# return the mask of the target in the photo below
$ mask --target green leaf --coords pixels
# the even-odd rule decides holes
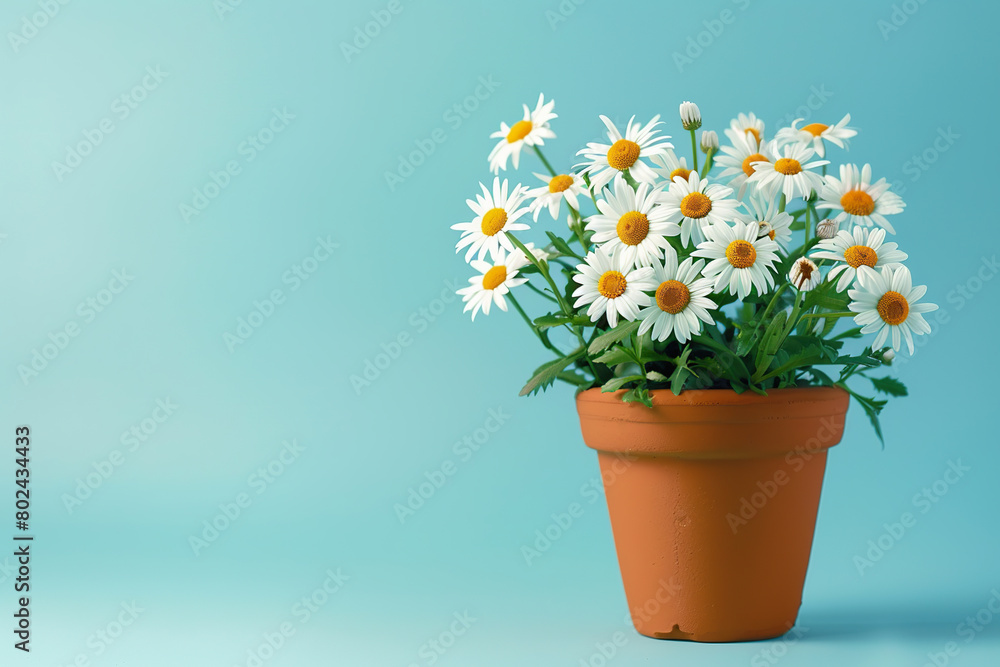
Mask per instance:
[[[618,344],[595,358],[593,361],[607,365],[612,366],[624,363],[634,363],[635,361],[630,352]]]
[[[575,351],[568,356],[551,361],[544,364],[537,369],[534,375],[521,390],[519,396],[532,395],[551,386],[563,371],[578,358],[584,355],[584,351],[582,348]]]
[[[582,261],[585,259],[575,252],[573,250],[565,240],[550,231],[546,231],[546,233],[553,245],[562,255],[570,256]]]
[[[569,317],[560,313],[550,314],[541,316],[535,319],[532,323],[539,329],[545,329],[565,325],[588,326],[593,324],[588,316],[584,315],[576,315]]]
[[[845,365],[857,365],[869,367],[871,368],[880,366],[882,364],[879,360],[869,356],[840,356],[830,363]]]
[[[646,386],[640,386],[630,390],[623,395],[622,400],[625,402],[638,402],[650,408],[653,407],[652,401]]]
[[[651,381],[658,382],[665,382],[670,381],[668,377],[656,371],[648,371],[646,374],[646,378]]]
[[[866,413],[884,449],[884,439],[878,416],[887,403],[887,400],[880,400],[873,398],[867,398],[860,395],[855,392],[848,390],[862,407]],[[840,386],[846,388],[842,383]]]
[[[593,340],[589,347],[588,351],[591,355],[595,355],[627,337],[637,330],[640,324],[639,321],[624,321],[619,323],[616,327],[602,334]]]
[[[683,390],[685,383],[693,373],[687,365],[687,361],[693,348],[687,345],[677,361],[677,365],[674,371],[670,377],[671,387],[670,385],[671,392],[675,395],[679,395]]]
[[[908,396],[908,391],[904,384],[896,378],[885,376],[887,377],[877,378],[869,377],[875,389],[880,392],[892,396],[897,397]]]
[[[613,378],[604,384],[601,388],[602,393],[614,392],[620,389],[624,385],[630,382],[644,379],[644,376],[640,375],[630,375],[626,376]]]
[[[787,311],[782,310],[775,314],[762,336],[757,352],[755,360],[755,366],[758,374],[763,374],[770,365],[772,359],[781,343],[788,315]]]

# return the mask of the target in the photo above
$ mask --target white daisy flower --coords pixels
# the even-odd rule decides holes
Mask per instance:
[[[878,333],[871,348],[880,349],[891,333],[891,345],[894,350],[901,350],[901,337],[905,339],[910,355],[914,352],[913,334],[925,334],[932,331],[922,314],[938,309],[937,304],[917,302],[926,294],[926,286],[913,287],[909,270],[904,265],[894,269],[887,266],[877,270],[864,267],[858,274],[858,289],[852,289],[847,293],[852,300],[848,308],[857,314],[854,318],[855,323],[862,327],[862,334]]]
[[[533,174],[547,185],[529,190],[526,196],[534,198],[529,208],[533,213],[533,219],[537,222],[540,209],[547,207],[553,219],[558,219],[562,201],[566,200],[569,206],[579,211],[580,207],[578,196],[587,196],[587,187],[582,177],[577,173],[561,174],[549,177],[537,173]]]
[[[590,304],[587,313],[594,323],[606,314],[610,328],[617,326],[619,316],[630,321],[637,319],[640,308],[650,304],[651,298],[643,292],[653,290],[656,286],[652,267],[630,268],[622,259],[621,247],[612,254],[603,246],[587,254],[586,263],[578,265],[578,272],[572,279],[581,285],[572,294],[577,298],[574,307]]]
[[[534,242],[523,243],[524,245],[539,262],[547,262],[550,257],[550,253],[546,252],[543,248],[536,248]],[[529,261],[524,253],[520,249],[516,249],[513,254],[519,255],[524,258],[524,263],[528,265]]]
[[[731,119],[730,128],[733,132],[741,135],[750,134],[753,136],[758,144],[763,142],[765,126],[763,120],[759,119],[752,112],[748,114],[739,113],[736,119]]]
[[[688,131],[698,129],[702,123],[701,113],[699,107],[695,103],[688,101],[684,101],[679,106],[679,112],[683,128]]]
[[[524,253],[519,250],[508,255],[500,248],[492,263],[474,259],[470,265],[482,274],[469,279],[470,285],[457,291],[457,294],[462,296],[466,305],[463,312],[472,311],[472,321],[480,310],[488,316],[494,302],[501,310],[508,311],[504,297],[512,288],[528,282],[528,278],[517,278],[518,271],[527,263]]]
[[[603,199],[597,201],[597,207],[601,213],[590,216],[585,227],[593,233],[593,242],[607,247],[607,251],[614,252],[621,248],[621,258],[625,266],[648,266],[661,257],[664,249],[670,246],[665,236],[677,236],[681,232],[678,225],[667,220],[668,211],[658,203],[659,191],[646,183],[640,183],[635,190],[619,175],[613,182],[613,192],[606,191]]]
[[[495,177],[492,194],[484,184],[480,183],[483,193],[476,195],[476,200],[465,201],[476,215],[472,221],[452,225],[451,229],[462,231],[461,238],[456,246],[456,252],[468,246],[465,259],[467,263],[478,251],[478,259],[482,260],[488,252],[495,259],[501,246],[511,252],[516,249],[507,236],[507,232],[530,229],[528,224],[515,222],[529,211],[528,207],[520,207],[528,188],[518,184],[508,195],[508,181]]]
[[[749,213],[737,214],[737,218],[746,223],[753,223],[758,225],[760,236],[766,235],[769,239],[778,243],[782,250],[787,250],[788,245],[792,238],[791,225],[795,219],[788,213],[780,211],[777,201],[773,198],[765,200],[758,196],[750,196],[748,205],[744,204]]]
[[[827,259],[839,262],[828,274],[830,281],[840,275],[836,290],[843,291],[853,283],[860,267],[865,266],[875,269],[886,267],[896,269],[908,258],[907,254],[898,250],[895,242],[884,243],[885,229],[869,229],[855,225],[853,232],[839,231],[833,239],[819,241],[810,257],[817,259]]]
[[[697,244],[704,240],[703,229],[709,225],[724,223],[734,219],[739,202],[730,197],[733,193],[732,189],[718,184],[709,184],[707,179],[702,180],[697,173],[692,171],[685,180],[678,175],[671,182],[667,191],[662,192],[660,200],[669,215],[668,221],[679,224],[682,245]]]
[[[848,219],[850,224],[871,227],[877,225],[895,235],[894,229],[884,216],[900,213],[906,205],[897,194],[889,191],[889,185],[884,177],[872,185],[871,180],[871,167],[867,163],[860,171],[856,164],[847,164],[840,167],[840,180],[830,175],[825,177],[822,187],[818,190],[821,201],[816,204],[817,208],[841,210],[833,220],[838,223]]]
[[[810,162],[814,155],[813,148],[802,144],[788,144],[779,151],[772,146],[777,159],[773,162],[753,162],[754,172],[747,181],[757,187],[768,197],[774,197],[783,193],[788,201],[797,197],[808,198],[812,190],[819,190],[823,184],[823,177],[811,170],[830,162],[823,160]]]
[[[799,291],[808,291],[819,285],[822,277],[819,269],[817,265],[809,259],[805,257],[799,257],[793,264],[788,274],[788,278],[792,285],[796,287]]]
[[[812,123],[798,129],[796,125],[804,119],[799,118],[794,121],[791,127],[778,130],[775,137],[776,141],[781,145],[792,143],[811,145],[819,157],[824,157],[825,153],[824,143],[827,141],[841,148],[847,148],[848,139],[857,135],[857,130],[846,126],[850,121],[850,114],[847,115],[835,125],[827,125],[819,123]]]
[[[714,278],[714,290],[719,293],[728,285],[728,291],[742,299],[751,293],[751,288],[756,287],[758,294],[763,296],[774,283],[773,265],[778,259],[779,245],[766,236],[758,237],[758,224],[735,221],[733,228],[724,223],[711,224],[703,229],[708,240],[699,244],[692,256],[704,257],[710,260],[701,273],[707,278]]]
[[[588,143],[587,147],[579,151],[577,155],[583,155],[588,162],[580,163],[585,166],[584,172],[588,173],[594,192],[598,192],[617,175],[627,169],[632,178],[638,182],[655,183],[655,173],[641,159],[665,154],[666,150],[673,148],[668,136],[656,137],[657,132],[656,128],[660,123],[658,114],[644,126],[634,123],[634,116],[629,120],[624,136],[606,116],[599,116],[607,128],[610,145],[592,142]]]
[[[766,142],[759,144],[751,133],[728,129],[724,131],[732,145],[721,146],[721,152],[714,157],[714,163],[724,168],[719,174],[719,179],[728,179],[728,185],[734,189],[738,188],[737,197],[742,200],[747,188],[747,181],[755,172],[754,163],[764,161],[773,163],[776,159],[770,143]]]
[[[545,139],[552,139],[556,137],[548,123],[558,115],[553,113],[554,99],[544,103],[544,95],[540,94],[535,108],[532,112],[527,105],[523,105],[523,119],[509,126],[501,121],[500,130],[490,135],[490,138],[500,139],[488,156],[491,171],[496,174],[501,170],[506,170],[508,158],[511,158],[514,170],[518,168],[520,154],[523,147],[542,146]]]
[[[713,325],[714,319],[708,311],[718,307],[708,296],[712,290],[712,281],[701,276],[700,272],[704,264],[704,260],[695,261],[688,256],[678,267],[677,252],[671,246],[666,251],[664,264],[657,262],[653,267],[653,278],[656,285],[653,303],[639,312],[640,325],[637,334],[642,335],[651,329],[654,340],[665,341],[672,333],[681,344],[701,332],[702,322]]]
[[[664,179],[669,183],[675,176],[679,176],[686,181],[692,170],[688,167],[685,156],[678,157],[673,149],[667,149],[663,155],[657,155],[651,159],[653,172]]]

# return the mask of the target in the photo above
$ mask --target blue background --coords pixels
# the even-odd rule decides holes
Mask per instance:
[[[997,5],[974,2],[850,0],[833,4],[748,0],[695,2],[409,2],[355,54],[342,50],[387,2],[243,2],[221,13],[211,1],[70,2],[23,42],[9,41],[40,8],[35,1],[13,0],[0,9],[0,81],[4,82],[0,155],[0,416],[7,453],[0,455],[3,507],[13,511],[14,426],[32,427],[34,652],[22,656],[4,629],[3,664],[242,665],[285,622],[295,631],[264,665],[454,665],[600,665],[599,644],[625,637],[610,664],[795,665],[921,665],[954,640],[961,651],[948,664],[970,666],[1000,663],[1000,617],[965,641],[956,626],[983,608],[1000,585],[994,332],[1000,283],[995,278],[995,93]],[[597,476],[596,456],[581,441],[570,389],[561,386],[529,401],[516,394],[543,354],[514,312],[469,320],[449,292],[469,277],[448,226],[469,217],[465,202],[488,177],[489,134],[542,92],[556,100],[555,140],[545,151],[558,169],[572,166],[576,149],[603,136],[599,113],[620,121],[662,113],[679,147],[676,107],[685,98],[699,102],[707,127],[721,131],[738,112],[754,110],[773,129],[808,111],[810,122],[832,123],[849,111],[860,134],[832,159],[865,162],[897,184],[909,207],[893,221],[915,277],[944,314],[913,360],[897,368],[912,394],[884,411],[885,451],[855,406],[842,443],[831,452],[797,640],[709,646],[645,639],[629,628],[605,505],[580,491]],[[530,566],[520,550],[573,502],[583,503],[583,515]],[[403,523],[394,508],[448,460],[457,472]],[[863,574],[854,563],[906,511],[917,523]],[[438,128],[445,140],[394,188],[384,176]],[[952,460],[971,469],[923,514],[913,497],[942,477]],[[240,169],[202,212],[185,221],[181,211],[232,160]],[[113,128],[70,174],[53,168],[105,118]],[[453,445],[485,425],[491,409],[509,416],[475,453],[460,456]],[[240,345],[225,340],[276,289],[282,301]],[[295,116],[252,161],[243,142],[269,126],[275,108]],[[198,535],[241,495],[251,501],[210,543],[192,548]],[[340,246],[298,285],[288,272],[313,254],[320,237]],[[298,606],[338,570],[349,579],[306,618]],[[442,656],[428,646],[464,611],[476,619]],[[148,66],[166,73],[123,118],[119,98],[142,84]],[[9,624],[15,598],[10,557],[0,560],[0,607]],[[51,337],[65,343],[36,375],[20,375]],[[109,646],[97,631],[116,633],[122,603],[143,609]],[[447,111],[477,92],[481,78],[495,82],[462,118]],[[144,421],[149,436],[132,451],[121,435]],[[118,295],[102,292],[121,269],[134,278]],[[369,386],[351,384],[369,362],[383,365]],[[161,424],[151,420],[159,398],[178,406]],[[517,178],[530,182],[541,167],[528,155]],[[274,465],[287,439],[304,449]],[[78,304],[112,297],[99,313]]]

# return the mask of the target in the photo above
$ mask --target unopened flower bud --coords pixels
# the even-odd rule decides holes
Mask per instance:
[[[689,101],[685,101],[679,106],[680,116],[684,130],[695,130],[701,127],[702,122],[700,110],[696,104]]]
[[[884,350],[882,356],[883,363],[890,366],[892,362],[896,355],[894,350],[890,347]]]
[[[816,229],[816,235],[822,239],[831,239],[836,236],[838,229],[838,225],[834,220],[826,219],[817,224]]]
[[[719,148],[719,142],[717,132],[710,130],[702,131],[700,144],[703,152],[707,153],[710,151],[717,151]]]

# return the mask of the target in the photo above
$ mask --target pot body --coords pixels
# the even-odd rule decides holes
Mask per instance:
[[[598,388],[579,393],[577,403],[585,443],[598,452],[619,563],[632,619],[637,631],[649,637],[714,642],[756,640],[780,636],[795,625],[812,543],[828,448],[840,442],[850,395],[841,389],[816,387],[770,390],[767,397],[752,393],[737,394],[730,390],[689,390],[677,396],[666,390],[651,391],[654,408],[621,402],[621,392],[602,394]]]

